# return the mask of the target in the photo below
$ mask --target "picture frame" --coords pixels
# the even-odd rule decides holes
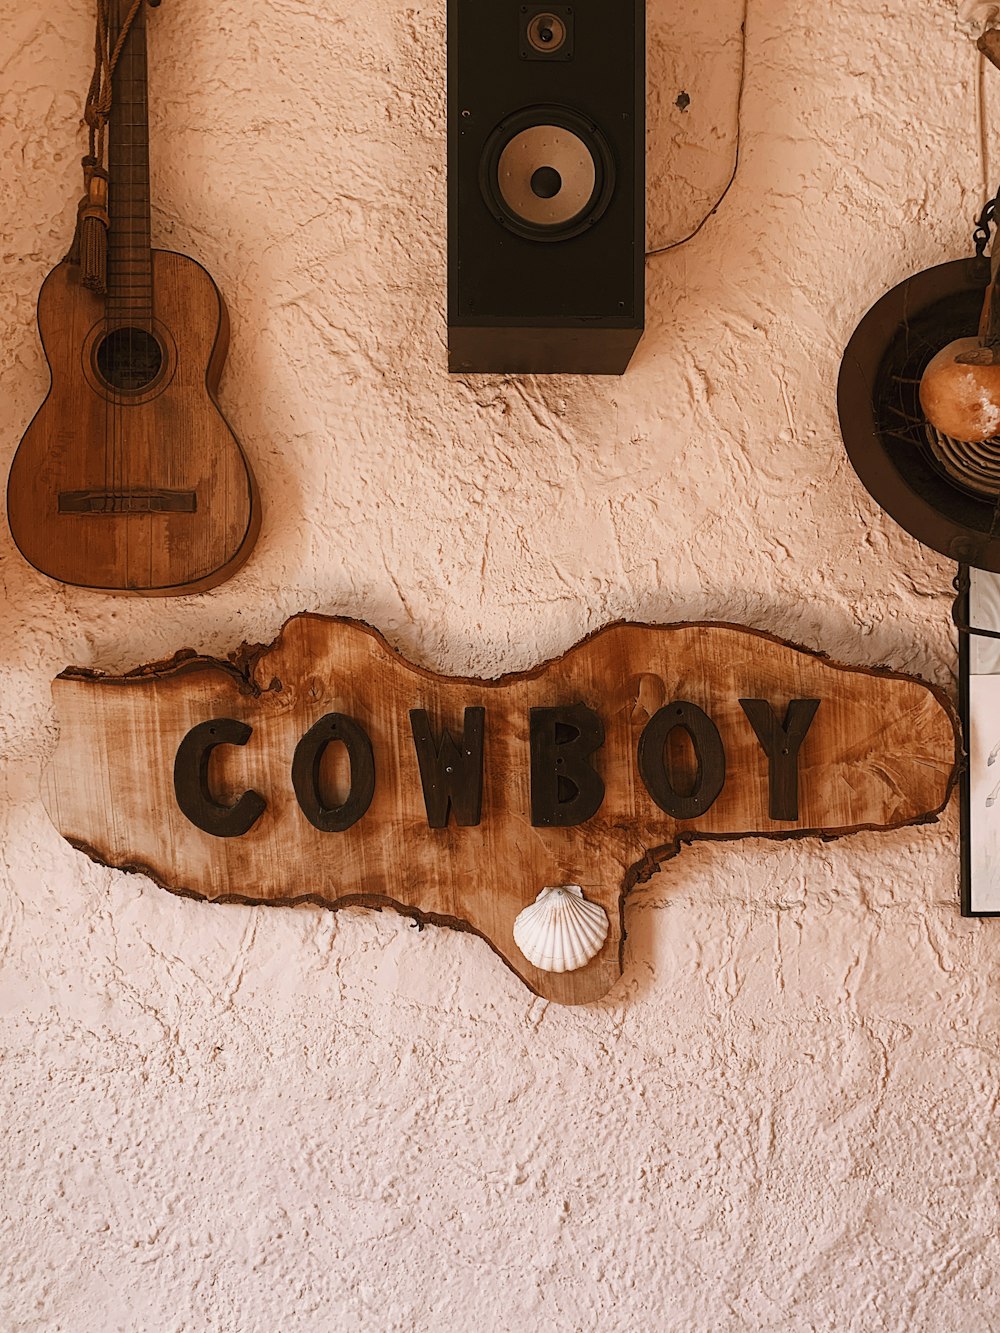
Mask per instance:
[[[959,632],[959,705],[965,749],[960,782],[961,858],[961,914],[968,917],[1000,917],[1000,574],[962,565],[957,576],[954,618]]]

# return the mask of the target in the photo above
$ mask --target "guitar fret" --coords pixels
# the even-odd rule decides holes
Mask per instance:
[[[212,368],[221,369],[222,347],[215,347],[201,386],[192,366],[189,384],[176,349],[153,313],[167,314],[153,295],[150,237],[145,65],[145,0],[110,0],[100,5],[101,23],[107,17],[113,50],[127,15],[134,19],[118,50],[107,144],[110,224],[106,300],[87,297],[63,326],[66,336],[55,345],[48,339],[50,307],[43,305],[40,318],[50,360],[53,403],[70,403],[68,410],[37,411],[23,436],[10,471],[9,527],[23,555],[38,569],[63,583],[154,595],[212,587],[235,572],[250,553],[258,523],[253,500],[253,479],[237,441],[220,417],[211,392]],[[169,297],[178,307],[178,337],[186,331],[185,307],[194,303],[196,333],[201,283],[190,270],[167,271],[165,259],[163,302]],[[80,356],[87,360],[94,407],[89,413],[80,399]],[[91,333],[89,312],[101,318]],[[108,403],[102,412],[98,392]]]
[[[109,166],[108,309],[116,314],[136,318],[151,318],[152,286],[149,203],[148,123],[145,22],[144,9],[139,6],[122,49],[113,78],[113,91],[108,156]],[[130,7],[130,0],[114,0],[115,19],[119,25]]]

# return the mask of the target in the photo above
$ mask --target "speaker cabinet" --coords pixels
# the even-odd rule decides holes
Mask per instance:
[[[645,25],[644,0],[578,0],[572,5],[514,3],[510,0],[448,0],[448,275],[449,371],[471,372],[623,374],[641,335],[644,322],[644,247]]]

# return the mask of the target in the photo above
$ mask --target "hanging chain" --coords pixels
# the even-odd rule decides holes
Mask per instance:
[[[990,229],[995,220],[996,209],[1000,198],[1000,190],[996,195],[985,204],[977,221],[973,234],[973,239],[977,258],[983,258],[990,239],[991,231]]]

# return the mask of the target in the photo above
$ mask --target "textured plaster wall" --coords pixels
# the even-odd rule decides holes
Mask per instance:
[[[958,818],[880,838],[692,847],[631,899],[625,977],[605,1003],[573,1010],[533,999],[480,941],[376,913],[210,907],[91,864],[57,837],[39,804],[39,774],[57,738],[48,682],[67,663],[119,670],[190,645],[213,653],[272,635],[303,607],[368,619],[412,659],[439,670],[490,675],[535,664],[613,618],[741,620],[855,663],[886,663],[952,687],[957,664],[949,618],[951,568],[877,512],[845,460],[834,411],[840,349],[867,305],[907,273],[962,254],[989,175],[977,126],[977,61],[949,0],[749,0],[741,170],[723,206],[691,243],[648,264],[648,332],[625,379],[448,378],[445,369],[444,3],[166,0],[151,16],[154,242],[201,259],[228,297],[234,337],[220,398],[256,468],[266,508],[259,548],[241,575],[211,594],[162,603],[104,598],[46,582],[1,537],[0,776],[4,828],[0,853],[0,1329],[284,1333],[296,1330],[980,1330],[998,1328],[999,923],[962,921],[957,912]],[[92,38],[88,3],[0,1],[0,453],[5,467],[47,384],[33,319],[37,287],[67,247],[78,188],[79,118]],[[685,235],[710,207],[730,172],[738,79],[740,0],[650,1],[650,244]],[[986,69],[986,150],[996,170],[999,73]]]

